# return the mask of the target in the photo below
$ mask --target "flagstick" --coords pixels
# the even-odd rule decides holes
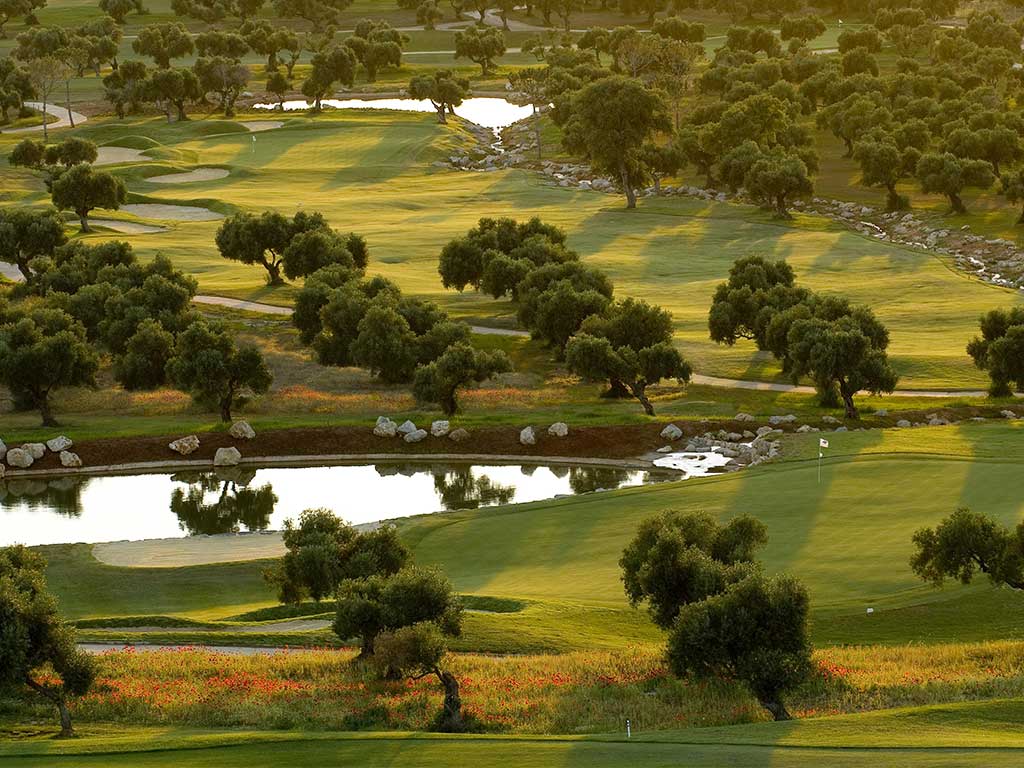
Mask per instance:
[[[818,464],[817,481],[820,485],[821,467],[821,461],[823,453],[820,447],[819,449],[819,459]]]

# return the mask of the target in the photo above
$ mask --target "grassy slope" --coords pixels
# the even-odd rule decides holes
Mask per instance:
[[[259,135],[254,152],[248,132],[222,132],[229,126],[201,123],[167,126],[158,120],[131,122],[93,121],[79,133],[100,142],[124,143],[127,136],[148,135],[168,146],[158,154],[179,161],[126,170],[132,191],[153,201],[196,202],[223,210],[260,210],[270,202],[287,214],[300,208],[322,210],[336,227],[355,229],[369,238],[374,270],[399,281],[405,291],[436,298],[457,316],[511,322],[512,306],[476,295],[443,292],[435,271],[440,245],[472,226],[481,215],[541,216],[568,229],[571,243],[591,263],[608,271],[622,295],[640,295],[673,310],[679,339],[701,373],[753,378],[778,375],[777,365],[745,344],[721,349],[707,341],[706,319],[711,293],[736,258],[752,252],[790,259],[803,282],[816,289],[841,292],[873,306],[892,333],[891,353],[907,387],[979,387],[985,380],[962,351],[982,311],[1020,301],[1013,293],[969,280],[931,255],[882,244],[805,216],[783,226],[751,208],[674,199],[643,202],[636,212],[625,212],[618,197],[549,187],[527,172],[459,173],[431,167],[431,163],[447,155],[460,137],[436,125],[429,116],[373,112],[292,119],[286,128]],[[170,233],[126,237],[144,256],[162,251],[199,279],[202,291],[288,304],[295,288],[268,290],[259,269],[222,261],[211,243],[218,223],[174,223]],[[178,186],[147,184],[142,176],[195,165],[226,167],[232,172],[226,179]],[[20,171],[9,173],[16,195],[39,204],[47,200],[41,182]],[[10,138],[0,138],[0,155],[7,151]]]
[[[969,588],[950,586],[940,592],[921,584],[909,570],[910,537],[919,526],[932,525],[961,504],[988,512],[1009,523],[1021,518],[1024,501],[1008,492],[1021,473],[1021,428],[1010,425],[972,426],[921,430],[835,434],[818,484],[816,462],[810,458],[761,467],[726,476],[489,510],[448,513],[411,519],[400,524],[420,563],[440,564],[464,593],[531,600],[520,613],[472,615],[462,647],[492,650],[618,646],[659,637],[643,616],[625,606],[616,565],[621,549],[641,519],[665,509],[706,510],[724,518],[746,512],[766,522],[771,538],[763,556],[768,569],[790,571],[805,581],[813,594],[815,640],[818,644],[966,640],[1022,636],[1017,616],[1024,596],[979,584]],[[198,619],[222,619],[273,600],[260,579],[261,562],[171,569],[120,569],[100,565],[80,546],[50,548],[50,581],[61,596],[62,608],[71,618],[177,613]],[[817,436],[797,437],[788,454],[797,458],[814,455]],[[118,589],[128,578],[136,587],[128,593]]]
[[[70,765],[81,766],[170,766],[272,766],[276,765],[445,766],[453,764],[540,766],[722,766],[863,766],[886,765],[917,766],[982,766],[1019,761],[1022,744],[1017,726],[1024,709],[1020,700],[1000,700],[981,703],[945,705],[830,718],[635,735],[628,743],[621,734],[607,737],[501,737],[414,735],[383,733],[348,734],[295,732],[201,731],[163,728],[133,728],[85,725],[80,727],[81,739],[56,742],[42,729],[25,729],[0,742],[0,763],[6,766]]]

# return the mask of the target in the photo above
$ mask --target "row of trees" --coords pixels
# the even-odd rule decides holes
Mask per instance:
[[[518,320],[537,339],[544,341],[571,371],[588,380],[609,382],[609,395],[635,397],[649,415],[655,413],[646,389],[664,379],[688,380],[692,370],[672,343],[672,322],[670,312],[637,299],[613,300],[613,284],[602,271],[582,265],[576,252],[567,247],[565,232],[536,218],[523,223],[510,219],[484,218],[464,236],[450,241],[441,251],[438,268],[444,287],[461,291],[469,287],[487,292],[495,298],[509,297],[516,303]]]

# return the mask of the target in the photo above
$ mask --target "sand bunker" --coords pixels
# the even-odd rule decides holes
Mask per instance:
[[[168,230],[163,227],[123,221],[100,219],[93,219],[89,221],[92,226],[101,227],[125,234],[146,234],[164,232]]]
[[[190,172],[169,174],[154,176],[147,178],[147,182],[162,184],[172,184],[197,182],[218,180],[229,176],[229,171],[225,169],[213,168],[201,168]]]
[[[4,262],[0,262],[0,275],[2,275],[8,279],[15,282],[21,282],[25,279],[16,265]]]
[[[174,221],[191,221],[195,222],[220,220],[226,218],[221,214],[202,207],[167,204],[144,203],[123,205],[120,210],[143,218]]]
[[[98,560],[109,565],[128,567],[176,567],[280,557],[285,551],[281,534],[271,533],[233,535],[229,534],[143,541],[106,543],[94,545],[92,555]]]
[[[251,132],[260,132],[275,129],[280,127],[283,125],[283,121],[246,121],[238,123],[245,127]]]
[[[109,146],[107,147],[99,147],[97,151],[97,158],[93,165],[97,166],[133,162],[146,161],[150,159],[142,154],[143,150],[120,147]]]

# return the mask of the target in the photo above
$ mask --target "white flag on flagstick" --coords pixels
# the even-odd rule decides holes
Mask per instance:
[[[822,448],[828,448],[829,444],[828,440],[824,438],[820,438],[819,441],[819,446]]]

